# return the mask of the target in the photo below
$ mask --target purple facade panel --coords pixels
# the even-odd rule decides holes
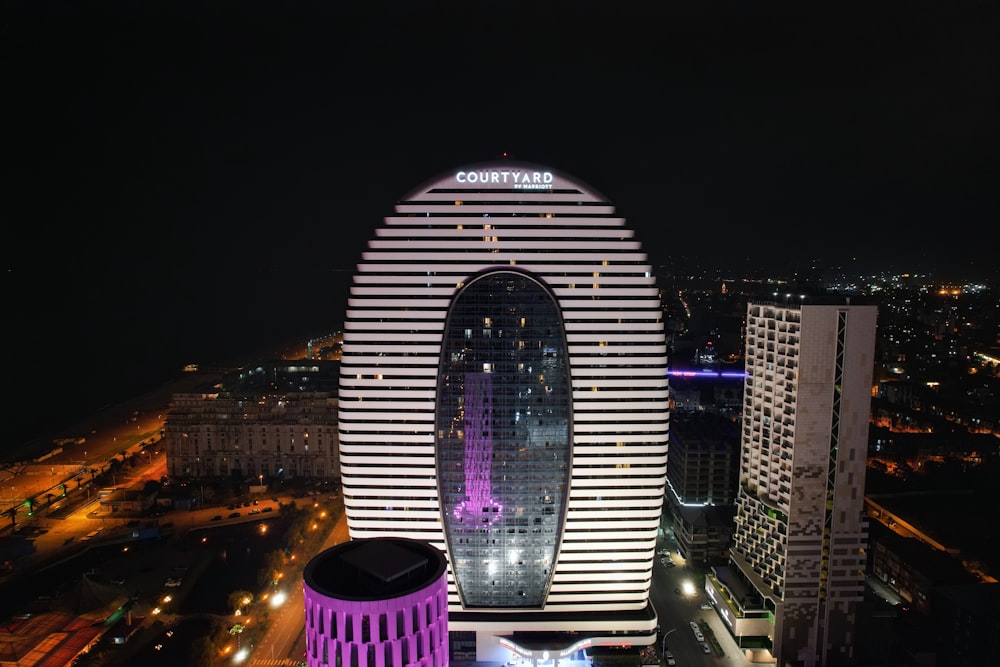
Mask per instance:
[[[447,619],[447,578],[445,573],[428,586],[398,598],[363,600],[342,600],[305,587],[307,656],[308,667],[324,667],[337,664],[337,656],[343,665],[356,664],[360,667],[447,667],[449,663]],[[402,614],[404,635],[397,636],[397,614]]]

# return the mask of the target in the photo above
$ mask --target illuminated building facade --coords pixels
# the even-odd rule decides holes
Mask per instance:
[[[667,498],[678,554],[689,562],[701,564],[726,562],[732,539],[735,496],[738,485],[739,441],[739,426],[729,418],[715,413],[703,411],[680,414],[674,409],[671,413],[670,453],[667,474]],[[677,378],[672,378],[672,391],[678,382]]]
[[[444,174],[400,200],[363,253],[351,288],[345,322],[339,393],[340,462],[348,526],[353,540],[393,535],[428,542],[446,553],[452,651],[479,660],[507,660],[514,651],[529,659],[545,653],[513,638],[532,632],[576,633],[571,643],[544,647],[557,661],[593,644],[649,644],[655,640],[656,617],[648,598],[658,524],[663,506],[668,431],[666,346],[659,293],[645,252],[605,197],[572,177],[533,165],[502,160]]]
[[[162,442],[166,452],[168,474],[175,479],[235,479],[258,482],[298,478],[328,479],[339,475],[337,439],[337,404],[336,383],[339,369],[335,361],[288,362],[274,361],[249,366],[226,375],[223,381],[199,392],[173,394]]]
[[[876,333],[876,306],[845,303],[803,303],[799,305],[754,300],[747,305],[746,370],[737,515],[731,564],[750,594],[736,594],[735,590],[709,590],[724,619],[744,647],[758,645],[771,650],[778,665],[851,665],[857,605],[863,598],[868,526],[863,518],[865,478]]]
[[[449,661],[446,559],[442,553],[427,543],[395,538],[345,542],[320,553],[309,562],[303,572],[304,597],[306,616],[306,664],[310,667],[325,667],[329,665],[356,665],[360,667],[448,667]]]

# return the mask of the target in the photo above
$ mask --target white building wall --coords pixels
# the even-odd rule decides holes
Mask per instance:
[[[516,190],[510,184],[462,185],[449,173],[406,196],[379,228],[362,256],[348,300],[339,390],[340,458],[346,512],[352,539],[391,535],[426,540],[447,553],[436,486],[435,447],[436,376],[445,320],[452,297],[473,276],[487,269],[517,268],[547,285],[556,296],[564,318],[572,384],[573,450],[569,503],[561,548],[546,606],[524,629],[538,628],[548,612],[601,611],[611,623],[617,611],[646,609],[656,535],[663,502],[668,433],[666,355],[661,304],[652,270],[638,240],[602,195],[570,177],[547,171],[553,177],[547,188]],[[474,167],[478,173],[539,171],[538,167],[504,162]],[[449,602],[452,612],[461,608],[452,579]],[[463,629],[460,618],[449,627]]]

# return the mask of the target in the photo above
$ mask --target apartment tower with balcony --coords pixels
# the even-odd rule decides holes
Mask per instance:
[[[721,590],[709,591],[720,607],[720,613],[742,645],[769,649],[779,666],[851,665],[855,633],[855,612],[863,596],[867,526],[864,520],[864,491],[876,330],[876,306],[852,304],[846,298],[827,302],[784,299],[775,301],[751,300],[747,305],[744,407],[742,419],[740,480],[731,564],[743,581],[729,589],[710,578]]]

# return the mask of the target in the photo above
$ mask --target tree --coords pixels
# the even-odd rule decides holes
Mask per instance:
[[[202,636],[193,640],[190,646],[187,664],[193,667],[209,667],[212,665],[215,652],[214,647],[210,638],[206,636]]]
[[[227,599],[230,608],[241,614],[245,613],[250,604],[252,604],[254,600],[254,596],[251,592],[240,589],[232,591],[229,595]]]
[[[280,572],[285,563],[285,557],[283,551],[279,550],[271,550],[264,555],[263,564],[258,574],[257,583],[262,587],[269,586],[276,577],[278,572]]]

